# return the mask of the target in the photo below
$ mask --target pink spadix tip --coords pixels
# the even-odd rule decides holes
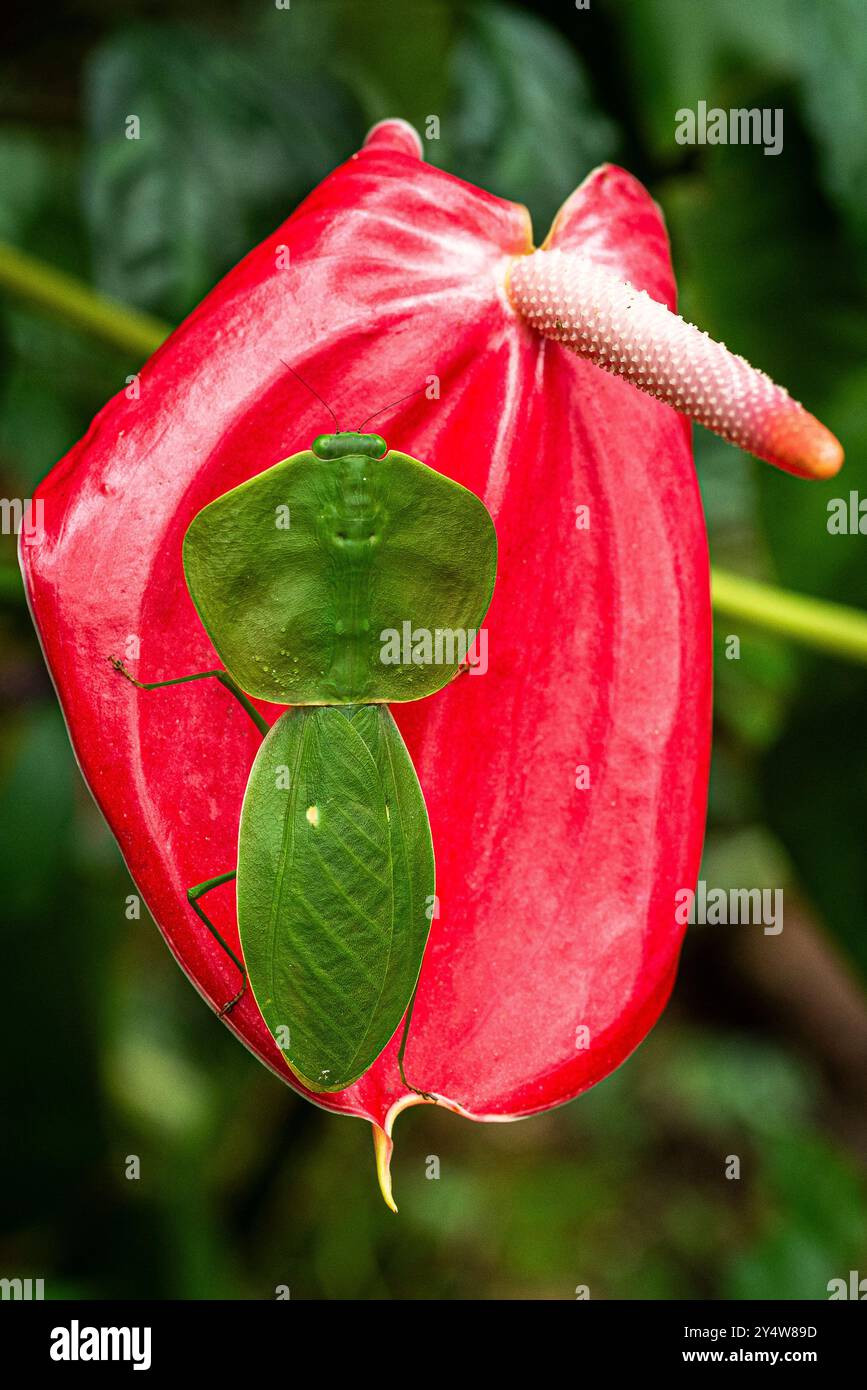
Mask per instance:
[[[572,251],[538,250],[512,263],[508,291],[514,308],[536,331],[563,344],[568,349],[628,381],[738,446],[784,470],[808,478],[832,477],[843,463],[843,451],[837,438],[769,377],[623,279]]]

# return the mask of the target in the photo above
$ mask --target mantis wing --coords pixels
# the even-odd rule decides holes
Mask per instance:
[[[362,706],[352,715],[351,723],[366,743],[377,765],[383,787],[388,819],[394,901],[394,926],[391,949],[382,995],[363,1047],[374,1059],[388,1042],[405,1011],[417,983],[431,924],[435,887],[434,853],[427,810],[414,766],[393,717],[386,706]]]
[[[264,740],[251,772],[241,815],[237,892],[240,940],[251,988],[265,1020],[293,1071],[311,1091],[343,1090],[367,1070],[398,1027],[416,984],[427,934],[426,896],[433,893],[433,857],[425,807],[409,757],[388,711],[318,708],[286,712]]]

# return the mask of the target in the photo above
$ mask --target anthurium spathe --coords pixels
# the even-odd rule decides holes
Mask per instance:
[[[392,1125],[402,1107],[430,1100],[477,1119],[515,1119],[566,1101],[605,1076],[636,1047],[661,1012],[672,986],[683,929],[675,920],[675,894],[697,878],[704,823],[710,735],[711,657],[707,546],[684,412],[794,473],[827,476],[842,461],[837,441],[781,390],[677,318],[665,227],[648,193],[622,169],[601,167],[566,202],[543,249],[535,251],[527,212],[424,164],[416,132],[392,120],[220,283],[143,368],[135,389],[119,393],[41,486],[45,539],[22,550],[28,594],[82,769],[119,842],[134,878],[178,961],[217,1012],[237,990],[237,971],[188,905],[186,888],[235,864],[242,793],[259,741],[253,724],[215,681],[170,688],[151,699],[114,677],[107,659],[115,653],[148,682],[218,664],[183,581],[180,543],[191,520],[209,501],[310,443],[330,422],[303,377],[349,427],[405,396],[374,425],[397,447],[481,496],[496,522],[500,572],[487,620],[489,667],[425,700],[392,707],[425,792],[437,862],[437,898],[401,1078],[397,1058],[399,1031],[360,1081],[316,1102],[372,1121],[386,1198]],[[249,992],[223,1020],[267,1065],[299,1090]],[[211,915],[229,943],[238,948],[232,883],[213,893]],[[270,723],[281,707],[258,703]]]

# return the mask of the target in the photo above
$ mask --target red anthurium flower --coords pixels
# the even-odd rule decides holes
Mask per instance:
[[[258,739],[249,719],[215,682],[175,687],[147,697],[114,676],[107,659],[117,653],[146,681],[207,669],[218,663],[182,579],[181,539],[193,515],[214,497],[310,443],[331,421],[286,363],[336,409],[344,429],[414,391],[374,425],[389,441],[480,494],[497,522],[500,574],[488,619],[489,669],[422,701],[393,708],[424,787],[436,852],[439,906],[423,968],[405,1061],[408,1078],[444,1105],[477,1120],[523,1117],[574,1097],[622,1063],[657,1019],[672,986],[683,929],[675,920],[675,894],[696,881],[704,824],[710,736],[711,654],[707,547],[685,413],[792,472],[826,476],[842,461],[837,441],[782,391],[672,314],[675,290],[662,216],[645,190],[620,168],[597,169],[565,204],[543,249],[534,251],[527,211],[423,164],[417,135],[404,122],[387,121],[215,289],[142,369],[139,385],[116,396],[42,486],[45,540],[22,548],[28,594],[79,759],[141,891],[179,963],[216,1010],[237,990],[237,972],[188,907],[186,887],[235,867],[240,803]],[[394,1116],[423,1098],[400,1083],[397,1037],[356,1085],[317,1103],[372,1121],[385,1196]],[[275,1072],[296,1087],[248,992],[225,1022]],[[232,884],[211,896],[209,910],[229,941],[236,943]]]

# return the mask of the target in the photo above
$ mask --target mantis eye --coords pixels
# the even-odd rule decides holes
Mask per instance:
[[[386,441],[380,435],[346,431],[318,436],[312,443],[312,452],[321,460],[332,460],[351,455],[375,458],[381,458],[387,451]]]

